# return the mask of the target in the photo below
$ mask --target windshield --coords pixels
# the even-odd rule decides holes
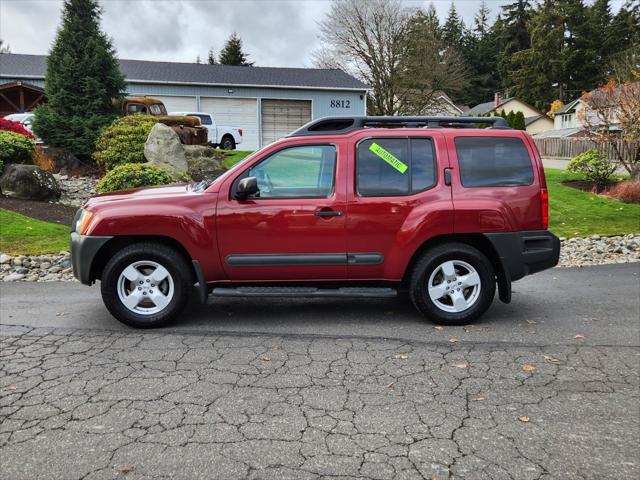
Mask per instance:
[[[166,115],[167,113],[165,106],[162,104],[153,104],[149,106],[150,110],[153,115]]]
[[[206,190],[213,185],[218,183],[232,174],[243,167],[245,163],[253,158],[259,151],[256,151],[234,165],[228,170],[218,177],[214,179],[206,179],[191,185],[191,190],[195,192],[201,192]]]

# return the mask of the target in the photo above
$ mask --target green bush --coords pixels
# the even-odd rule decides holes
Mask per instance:
[[[119,164],[136,163],[142,163],[146,161],[144,154],[144,145],[152,128],[157,122],[153,116],[145,115],[132,115],[116,119],[110,126],[103,130],[98,139],[93,156],[94,161],[100,166],[110,170]]]
[[[24,135],[18,133],[6,131],[0,131],[0,159],[4,164],[15,163],[32,163],[32,157],[35,151],[35,142]]]
[[[567,171],[584,175],[586,179],[595,183],[597,191],[602,191],[606,186],[610,178],[615,172],[617,168],[616,163],[609,160],[606,156],[594,149],[590,149],[571,160],[567,167]]]
[[[97,185],[98,192],[102,193],[147,186],[153,186],[170,184],[174,181],[172,175],[167,171],[149,164],[133,163],[119,165],[110,170],[100,181]]]

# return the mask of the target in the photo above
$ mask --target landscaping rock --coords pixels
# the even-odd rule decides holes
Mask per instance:
[[[11,273],[3,278],[3,281],[7,282],[11,282],[21,280],[26,276],[23,274],[15,273]]]
[[[223,166],[224,154],[220,151],[210,146],[200,145],[183,145],[188,166],[188,173],[194,181],[208,180],[215,179],[225,171]]]
[[[40,169],[40,168],[34,165],[11,164],[5,167],[4,173],[0,179],[0,187],[4,195],[15,198],[37,200],[55,200],[59,198],[61,194],[60,188],[53,175]]]
[[[71,176],[59,174],[53,174],[60,187],[61,191],[61,197],[57,203],[78,207],[82,206],[87,199],[97,194],[96,186],[98,178],[87,176]]]
[[[160,123],[156,123],[153,127],[145,144],[144,151],[145,157],[150,164],[167,170],[173,175],[176,180],[181,180],[188,170],[188,166],[183,146],[180,141],[178,134],[172,128]]]

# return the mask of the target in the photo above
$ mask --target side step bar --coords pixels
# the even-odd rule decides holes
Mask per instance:
[[[391,288],[346,287],[340,288],[293,287],[239,287],[235,288],[221,287],[217,287],[212,290],[210,296],[219,297],[347,297],[376,298],[389,298],[396,297],[397,291]]]

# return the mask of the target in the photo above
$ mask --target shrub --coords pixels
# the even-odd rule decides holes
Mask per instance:
[[[147,115],[133,115],[122,117],[117,119],[101,133],[96,144],[96,149],[93,154],[93,158],[97,164],[109,170],[120,164],[135,163],[142,163],[146,161],[144,154],[144,145],[153,126],[157,122],[154,117]]]
[[[27,130],[20,122],[8,120],[4,118],[0,117],[0,131],[7,131],[17,133],[25,136],[31,139],[35,138],[32,133]]]
[[[0,130],[0,159],[4,164],[13,163],[32,163],[32,159],[35,149],[35,145],[34,141],[24,135],[10,131]]]
[[[119,165],[110,170],[100,181],[97,186],[97,190],[101,193],[147,186],[165,185],[173,182],[173,176],[167,171],[149,164],[133,163]]]
[[[602,191],[613,174],[616,170],[617,166],[614,162],[610,161],[606,156],[594,149],[591,149],[582,153],[571,160],[567,167],[570,172],[577,173],[584,175],[587,180],[594,182],[597,191]]]
[[[4,168],[4,163],[2,159],[0,159],[0,175],[2,175]]]
[[[629,203],[640,203],[640,181],[623,181],[614,186],[608,193],[608,195],[618,200]]]

